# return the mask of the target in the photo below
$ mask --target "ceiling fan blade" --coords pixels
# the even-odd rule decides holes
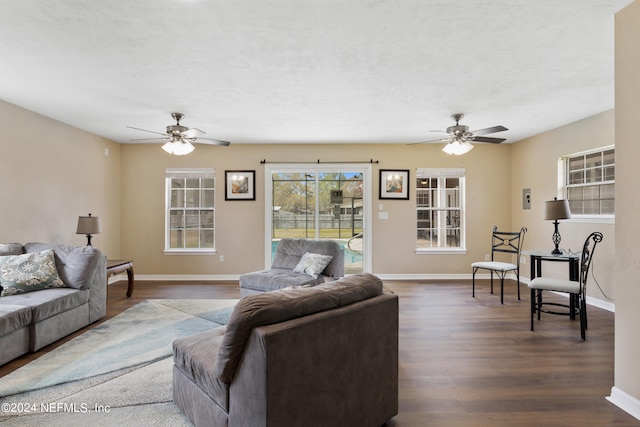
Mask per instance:
[[[196,128],[191,128],[184,132],[182,132],[182,135],[187,138],[191,138],[196,137],[201,134],[206,134],[206,132]]]
[[[488,128],[473,131],[471,132],[475,135],[483,135],[500,132],[509,130],[505,127],[500,125]]]
[[[219,140],[207,138],[197,138],[196,143],[211,145],[229,146],[231,142],[227,141]]]
[[[166,136],[166,133],[162,133],[154,131],[143,129],[135,127],[129,126],[125,126],[128,128],[129,128],[142,131],[156,134]]]
[[[502,138],[484,137],[478,137],[474,136],[471,140],[473,142],[495,143],[501,143],[506,140],[506,138]]]
[[[162,142],[162,141],[170,139],[169,137],[157,137],[153,138],[143,138],[133,139],[129,139],[129,141],[157,141]]]
[[[437,142],[449,142],[453,139],[450,136],[446,137],[423,141],[412,143],[406,144],[409,145],[414,145],[426,143]]]

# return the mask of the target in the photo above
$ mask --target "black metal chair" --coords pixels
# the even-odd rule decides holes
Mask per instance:
[[[510,232],[498,231],[495,225],[492,234],[492,240],[491,261],[477,262],[472,263],[472,296],[475,297],[475,278],[476,272],[480,269],[489,270],[491,275],[491,292],[493,295],[493,274],[496,273],[501,281],[501,303],[504,303],[504,277],[511,271],[515,272],[517,281],[518,300],[520,300],[520,256],[525,234],[527,230],[525,226],[518,232]],[[496,260],[496,255],[500,253],[506,253],[515,255],[516,259],[516,263],[502,262]]]
[[[539,277],[532,280],[529,285],[531,296],[531,331],[534,331],[534,315],[537,311],[538,320],[540,320],[540,315],[543,311],[550,314],[569,315],[571,319],[575,319],[575,315],[579,313],[581,334],[582,340],[586,339],[587,320],[586,291],[588,274],[596,246],[604,238],[601,232],[593,232],[586,239],[582,251],[580,267],[579,281],[575,281],[545,277]],[[569,304],[564,304],[552,302],[543,302],[542,297],[543,291],[561,292],[569,294]],[[563,311],[555,311],[547,309],[542,309],[544,305],[564,307],[569,310]]]

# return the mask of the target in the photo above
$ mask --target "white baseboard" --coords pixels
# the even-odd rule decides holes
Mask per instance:
[[[637,419],[640,420],[640,400],[637,399],[614,386],[612,387],[610,396],[606,397],[606,399],[618,407]]]
[[[238,281],[240,275],[136,275],[135,280],[164,281]],[[372,273],[377,275],[382,280],[471,280],[472,274],[384,274]],[[587,302],[589,304],[615,313],[615,305],[611,303],[593,298],[588,296]],[[109,277],[108,283],[110,284],[120,280],[127,280],[126,274],[120,274]],[[491,277],[489,273],[484,274],[476,274],[477,280],[487,280]],[[529,283],[529,277],[520,276],[520,281],[525,284]],[[517,276],[510,274],[504,279],[511,280],[515,280]],[[499,278],[493,277],[499,284]],[[559,293],[559,295],[566,296],[567,294]]]

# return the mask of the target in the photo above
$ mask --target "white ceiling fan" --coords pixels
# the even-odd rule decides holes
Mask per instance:
[[[465,115],[461,113],[450,115],[456,124],[447,128],[446,131],[431,131],[434,132],[448,133],[446,137],[414,143],[409,145],[419,144],[431,142],[448,142],[442,150],[448,154],[461,155],[466,153],[473,149],[471,141],[475,142],[490,143],[502,143],[507,138],[499,138],[479,136],[477,135],[485,135],[509,130],[505,127],[500,125],[473,131],[469,131],[469,127],[465,125],[460,125],[459,122]]]
[[[153,138],[149,138],[131,139],[131,141],[149,141],[158,140],[159,142],[168,141],[161,147],[168,153],[176,155],[184,155],[194,151],[193,143],[214,145],[229,146],[230,142],[216,139],[206,138],[199,136],[207,133],[197,128],[189,128],[180,124],[180,120],[185,116],[181,113],[172,113],[171,115],[176,121],[176,125],[167,125],[165,133],[148,130],[130,126],[126,127],[133,129],[156,134],[162,136]]]

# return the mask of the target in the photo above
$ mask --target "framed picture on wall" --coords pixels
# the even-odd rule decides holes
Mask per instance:
[[[380,186],[379,199],[392,199],[409,200],[409,170],[382,170],[381,168],[379,183]]]
[[[255,200],[255,170],[227,170],[225,173],[225,200]]]

